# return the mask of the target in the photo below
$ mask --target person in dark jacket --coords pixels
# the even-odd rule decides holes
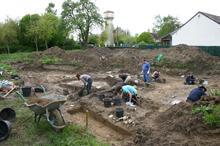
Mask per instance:
[[[201,97],[208,94],[204,93],[208,90],[203,86],[199,86],[199,87],[192,90],[187,98],[187,101],[191,102],[195,102],[199,100],[200,100]]]
[[[189,74],[186,78],[185,83],[187,85],[194,85],[195,83],[195,76],[194,78],[193,74]]]

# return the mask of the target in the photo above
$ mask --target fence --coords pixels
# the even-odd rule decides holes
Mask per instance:
[[[200,48],[204,51],[214,56],[219,56],[220,58],[220,46],[197,46]]]

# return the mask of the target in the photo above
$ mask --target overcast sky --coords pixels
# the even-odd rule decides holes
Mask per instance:
[[[189,19],[196,13],[199,11],[205,12],[216,15],[220,16],[220,0],[93,0],[96,4],[100,10],[100,14],[107,10],[111,10],[115,12],[115,18],[113,22],[115,27],[118,26],[122,27],[123,29],[127,29],[133,34],[140,33],[149,29],[151,30],[154,22],[154,18],[156,15],[167,16],[168,14],[173,16],[179,18],[181,23],[185,23]],[[15,19],[19,19],[26,14],[30,14],[37,13],[41,14],[44,13],[45,9],[48,5],[49,1],[55,3],[55,4],[59,14],[61,11],[61,6],[64,0],[0,0],[0,22],[2,22],[8,17]]]

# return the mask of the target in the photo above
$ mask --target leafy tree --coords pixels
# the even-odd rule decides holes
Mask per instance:
[[[138,43],[143,42],[148,43],[146,44],[150,44],[154,43],[154,41],[152,35],[148,32],[144,32],[142,33],[137,37],[137,41]]]
[[[108,32],[104,31],[100,34],[100,42],[99,43],[101,44],[98,44],[102,47],[106,46],[105,45],[106,40],[107,42],[107,33]]]
[[[17,43],[18,41],[17,37],[18,31],[18,26],[17,22],[9,18],[7,18],[5,22],[5,23],[0,26],[1,27],[0,31],[1,29],[0,38],[0,42],[5,45],[6,45],[7,49],[7,52],[10,53],[10,45],[14,44],[12,43]]]
[[[39,29],[38,25],[40,18],[41,17],[37,14],[29,15],[30,14],[23,16],[19,23],[19,40],[22,45],[26,45],[30,46],[31,43],[34,42],[36,50],[37,52],[38,50],[39,33]]]
[[[98,35],[92,34],[93,35],[89,35],[89,43],[92,44],[96,45],[97,47],[100,43],[100,37]]]
[[[179,27],[180,27],[181,24],[180,23],[178,19],[179,18],[174,17],[169,15],[165,17],[162,17],[159,15],[155,17],[155,21],[153,31],[156,32],[159,36],[163,36],[173,31]]]
[[[135,41],[135,37],[131,36],[129,31],[127,30],[123,30],[123,29],[119,27],[116,27],[115,31],[114,29],[114,37],[116,45],[117,46],[119,46],[121,44],[132,45],[134,44],[136,40]]]
[[[102,17],[101,16],[98,12],[98,9],[94,3],[89,0],[80,0],[75,2],[75,1],[70,0],[66,0],[62,5],[63,9],[62,13],[62,17],[67,25],[71,30],[76,32],[79,36],[79,40],[81,43],[83,47],[87,47],[88,42],[88,38],[91,28],[98,25],[102,25],[103,21]]]
[[[55,14],[49,13],[47,13],[42,16],[41,17],[38,24],[38,27],[36,28],[39,32],[39,38],[43,40],[45,44],[46,49],[48,49],[48,42],[53,38],[54,34],[58,33],[57,32],[58,26],[58,22],[59,24],[57,16],[53,15]]]
[[[57,14],[57,10],[54,10],[55,6],[55,4],[51,2],[52,3],[49,3],[47,8],[46,9],[46,13],[51,13],[55,15]]]

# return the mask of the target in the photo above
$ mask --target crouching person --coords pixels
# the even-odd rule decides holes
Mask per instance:
[[[185,101],[190,102],[196,102],[202,98],[200,97],[207,95],[205,92],[208,90],[203,86],[199,86],[199,87],[192,90],[187,98],[187,100]]]
[[[195,75],[189,74],[186,78],[185,80],[185,84],[188,85],[194,85],[195,84],[195,80],[196,80],[194,76]]]
[[[90,75],[85,74],[79,75],[81,74],[77,74],[76,76],[78,80],[81,80],[84,84],[84,88],[83,86],[82,93],[85,88],[86,88],[87,92],[87,94],[90,94],[91,92],[92,85],[93,81]]]
[[[137,91],[133,86],[129,85],[125,85],[121,87],[118,87],[117,90],[120,95],[121,93],[121,98],[124,99],[124,100],[128,106],[135,106],[133,105],[137,103]]]

